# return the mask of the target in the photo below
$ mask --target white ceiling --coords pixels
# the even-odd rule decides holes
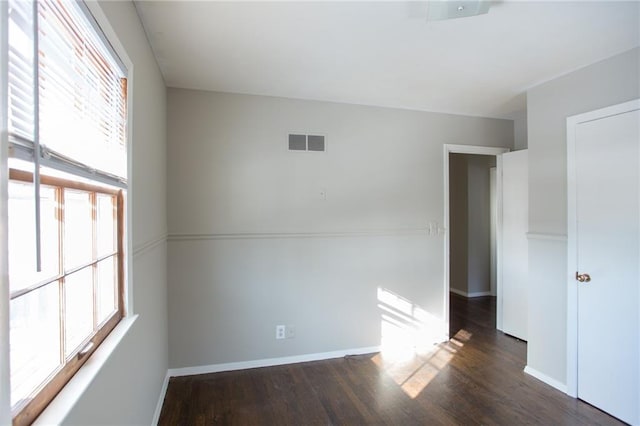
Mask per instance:
[[[137,8],[167,85],[173,87],[331,101],[491,117],[506,117],[525,107],[525,93],[527,89],[549,79],[640,45],[640,2],[510,2],[494,2],[488,14],[452,20],[429,22],[425,19],[427,2],[268,2],[136,1]]]

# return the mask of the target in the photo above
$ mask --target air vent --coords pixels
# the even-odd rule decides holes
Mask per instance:
[[[306,135],[294,134],[289,134],[289,150],[304,151],[306,151]]]
[[[308,135],[307,137],[308,151],[324,151],[325,149],[325,140],[324,136],[314,135]]]
[[[303,151],[324,152],[326,149],[325,140],[325,136],[321,135],[288,134],[288,145],[290,151]]]

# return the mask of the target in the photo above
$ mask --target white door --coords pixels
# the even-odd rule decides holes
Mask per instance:
[[[490,292],[491,296],[497,296],[497,238],[498,216],[497,178],[497,170],[496,166],[489,169],[490,175],[490,194],[489,198],[490,208]]]
[[[501,297],[499,302],[502,307],[502,331],[523,340],[527,340],[528,308],[528,243],[526,234],[528,230],[528,150],[523,150],[502,154],[502,216],[503,220],[502,237],[501,288]]]
[[[639,269],[640,253],[639,238],[640,234],[639,183],[640,149],[640,113],[637,108],[628,111],[602,117],[587,116],[587,121],[568,122],[573,127],[575,142],[569,142],[570,171],[576,179],[569,184],[570,199],[574,200],[569,219],[570,230],[569,241],[571,246],[569,263],[576,266],[574,286],[577,303],[577,396],[628,423],[640,425],[640,395],[639,390],[640,374]]]

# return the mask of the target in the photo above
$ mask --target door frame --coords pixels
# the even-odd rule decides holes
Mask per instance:
[[[510,152],[510,148],[465,145],[444,144],[444,159],[443,163],[444,183],[444,279],[443,287],[444,289],[443,301],[444,335],[448,341],[449,335],[450,313],[449,307],[450,275],[450,222],[449,218],[450,210],[449,164],[450,154],[454,154],[491,155],[496,157],[496,173],[497,179],[496,183],[497,209],[496,240],[497,263],[496,267],[497,277],[496,287],[497,293],[497,324],[501,327],[502,323],[501,290],[501,247],[502,225],[502,163],[501,154]]]
[[[580,124],[640,109],[640,98],[630,101],[584,113],[568,117],[566,121],[567,129],[567,255],[567,360],[567,394],[575,398],[578,398],[578,288],[575,274],[577,270],[577,233],[576,210],[577,205],[576,192],[576,166],[575,162],[576,138],[576,127]]]

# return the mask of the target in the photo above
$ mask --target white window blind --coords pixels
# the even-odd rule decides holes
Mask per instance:
[[[95,29],[97,24],[86,10],[84,4],[70,1],[41,0],[36,3],[24,1],[10,1],[9,22],[9,98],[8,121],[11,156],[119,187],[126,187],[127,172],[126,165],[126,87],[125,71],[118,57]]]
[[[9,78],[8,125],[10,134],[15,137],[32,141],[34,128],[34,109],[33,70],[33,6],[30,2],[12,2],[11,6],[8,32],[12,41],[9,45],[8,59]]]

